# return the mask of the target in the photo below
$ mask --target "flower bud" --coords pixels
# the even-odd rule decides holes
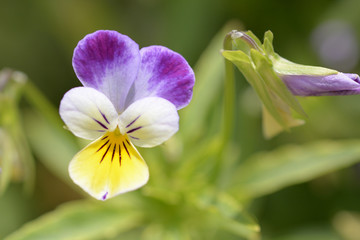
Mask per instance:
[[[304,120],[293,117],[292,112],[297,112],[302,118],[306,118],[306,114],[295,97],[296,96],[346,95],[355,94],[360,94],[360,80],[358,74],[353,74],[343,73],[327,68],[303,65],[294,63],[283,58],[274,52],[272,41],[273,41],[273,35],[270,31],[266,32],[263,43],[251,32],[241,32],[233,31],[230,33],[233,40],[233,50],[227,50],[222,52],[224,57],[236,65],[257,93],[264,106],[263,124],[265,137],[269,138],[284,130],[303,124]]]

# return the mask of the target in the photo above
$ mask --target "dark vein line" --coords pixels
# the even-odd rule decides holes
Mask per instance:
[[[121,146],[119,143],[119,163],[121,167]]]
[[[111,161],[112,162],[115,154],[116,148],[116,144],[115,144],[113,149]]]
[[[108,151],[111,146],[111,144],[110,144],[107,149],[103,155],[101,160],[100,163],[103,161]]]
[[[126,128],[130,127],[134,122],[138,120],[141,115],[140,115],[137,117],[124,128]]]
[[[127,138],[126,141],[127,142],[130,147],[131,145],[130,143]]]
[[[109,140],[107,140],[96,152],[100,151],[104,146],[108,144]]]
[[[105,136],[100,140],[103,140],[107,138],[109,136]]]
[[[125,144],[125,142],[123,142],[123,145],[126,151],[129,156],[130,160],[131,158],[131,156]]]
[[[135,128],[134,128],[128,131],[127,132],[127,133],[131,133],[138,130],[142,128],[142,126],[140,126]]]
[[[135,137],[129,135],[132,139],[139,140],[139,138]]]
[[[99,109],[99,111],[104,119],[108,124],[110,124],[108,120],[105,115],[106,114],[103,114]]]
[[[108,130],[108,128],[102,123],[96,119],[93,118],[93,120],[97,122],[102,128],[103,126],[103,128]]]

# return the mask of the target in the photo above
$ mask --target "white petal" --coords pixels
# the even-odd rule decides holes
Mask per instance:
[[[78,87],[70,90],[65,94],[60,104],[60,116],[73,134],[79,137],[92,140],[101,136],[108,131],[112,131],[116,128],[118,115],[113,105],[107,97],[102,93],[92,88],[82,87]]]
[[[177,132],[179,123],[179,117],[175,105],[165,99],[157,97],[147,97],[134,102],[119,116],[119,126],[122,134],[127,134],[135,145],[142,147],[152,147],[160,144],[170,138],[173,134]]]

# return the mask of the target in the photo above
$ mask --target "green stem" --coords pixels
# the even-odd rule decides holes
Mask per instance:
[[[235,83],[234,68],[232,62],[224,58],[225,62],[225,71],[224,94],[224,99],[223,120],[221,134],[221,145],[220,150],[218,154],[218,159],[215,166],[215,174],[214,176],[218,186],[218,190],[222,188],[223,184],[226,180],[229,168],[231,165],[231,159],[227,159],[229,148],[233,135],[235,111]],[[232,31],[225,36],[223,47],[225,51],[226,50],[232,50]]]
[[[224,96],[224,117],[222,129],[223,137],[223,143],[225,147],[230,139],[232,135],[234,120],[234,114],[235,92],[235,88],[234,69],[233,64],[229,60],[225,59],[225,73]],[[232,42],[231,33],[226,35],[224,42],[224,50],[232,50]]]

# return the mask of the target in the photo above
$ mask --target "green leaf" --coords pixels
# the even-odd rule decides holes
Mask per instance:
[[[119,234],[130,230],[140,225],[143,218],[142,214],[125,202],[123,206],[109,204],[85,200],[65,204],[59,207],[54,211],[44,215],[37,219],[28,223],[12,234],[5,238],[5,240],[36,240],[43,239],[60,240],[64,239],[81,240],[98,239],[115,237]]]
[[[196,148],[191,151],[184,153],[183,159],[187,161],[183,163],[177,168],[173,178],[173,180],[176,184],[186,188],[192,188],[206,185],[209,184],[209,179],[208,170],[209,166],[213,166],[212,157],[216,156],[222,146],[221,138],[217,136],[213,138],[208,138],[201,142],[197,144]],[[195,177],[196,181],[193,181]]]
[[[256,224],[246,217],[243,217],[243,218],[235,220],[226,218],[221,219],[222,221],[221,225],[220,227],[224,230],[229,232],[239,237],[243,237],[250,240],[256,240],[260,239],[260,228],[258,224]]]
[[[205,217],[209,220],[208,224],[203,227],[208,228],[208,232],[214,230],[214,226],[219,229],[217,234],[221,234],[221,232],[226,232],[236,236],[251,240],[255,240],[259,239],[260,233],[260,229],[259,225],[255,222],[253,218],[248,215],[234,198],[228,194],[215,192],[209,189],[206,189],[194,199],[194,204],[205,213],[206,213]]]
[[[24,113],[24,127],[28,137],[31,147],[35,154],[41,162],[57,176],[68,183],[72,186],[75,186],[70,179],[68,173],[68,165],[70,161],[80,149],[75,139],[70,132],[61,127],[61,125],[56,125],[52,122],[47,121],[43,116],[35,112],[29,111]]]
[[[254,219],[244,212],[243,209],[239,208],[239,205],[236,200],[225,194],[221,194],[218,199],[217,208],[221,214],[220,221],[221,221],[220,228],[224,230],[240,237],[244,237],[250,240],[255,240],[260,239],[260,226],[256,223]]]
[[[265,195],[279,190],[285,187],[311,180],[325,174],[347,167],[360,161],[360,140],[351,140],[335,141],[325,140],[323,141],[310,143],[303,146],[292,145],[281,147],[273,151],[255,155],[240,165],[233,175],[234,177],[230,182],[229,187],[229,191],[241,199],[250,199]]]

